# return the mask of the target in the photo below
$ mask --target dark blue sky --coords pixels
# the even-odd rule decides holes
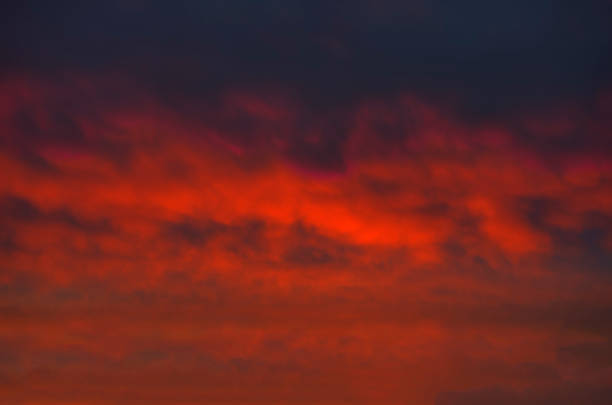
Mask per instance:
[[[26,71],[59,76],[68,72],[112,73],[128,77],[168,98],[207,97],[219,90],[234,87],[276,86],[294,92],[318,105],[350,103],[361,97],[409,91],[444,101],[453,97],[457,105],[476,116],[520,107],[526,103],[543,103],[559,97],[588,98],[595,90],[610,84],[611,72],[612,5],[607,1],[529,1],[495,2],[475,0],[457,2],[443,1],[360,1],[189,1],[181,2],[137,1],[77,2],[12,2],[4,5],[2,28],[3,72]]]

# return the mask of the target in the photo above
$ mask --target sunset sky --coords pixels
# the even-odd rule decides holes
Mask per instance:
[[[4,1],[0,11],[0,405],[483,405],[608,405],[612,403],[612,2],[605,0],[537,0],[493,1],[400,0],[39,1]]]

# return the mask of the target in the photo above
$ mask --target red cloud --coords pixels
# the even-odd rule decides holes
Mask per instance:
[[[0,337],[6,348],[1,351],[0,386],[9,402],[26,404],[235,403],[454,403],[488,395],[482,388],[504,386],[511,396],[541,398],[540,387],[562,387],[566,381],[597,386],[610,384],[609,367],[591,367],[566,347],[589,347],[589,358],[611,338],[609,273],[612,221],[612,164],[609,158],[586,150],[545,151],[519,127],[526,121],[531,132],[564,137],[569,129],[601,127],[599,116],[566,117],[559,123],[532,117],[514,126],[505,123],[467,124],[413,97],[363,102],[348,111],[314,112],[292,99],[233,92],[216,106],[189,106],[181,111],[127,87],[130,104],[104,102],[104,83],[92,80],[60,88],[31,80],[2,82],[0,166],[6,175],[0,186],[2,212],[0,240]]]

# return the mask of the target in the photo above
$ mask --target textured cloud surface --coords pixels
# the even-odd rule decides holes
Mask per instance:
[[[516,404],[608,404],[612,399],[612,94],[608,3],[518,2],[504,6],[471,0],[460,9],[443,2],[360,1],[350,5],[267,1],[257,7],[248,2],[198,2],[175,5],[110,2],[104,6],[27,3],[7,6],[0,44],[8,57],[0,66],[0,346],[0,396],[5,403],[21,405],[236,404],[405,404],[428,405]]]

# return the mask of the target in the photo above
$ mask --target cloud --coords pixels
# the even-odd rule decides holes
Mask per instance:
[[[601,343],[600,342],[590,343],[586,342],[559,348],[558,355],[560,361],[581,367],[588,370],[610,367],[612,353],[607,342]]]
[[[570,404],[578,402],[582,403],[605,404],[610,395],[610,391],[609,387],[603,386],[575,386],[559,387],[553,391],[533,389],[524,392],[508,391],[497,388],[492,388],[468,392],[453,392],[446,393],[440,396],[436,403],[438,405],[462,405],[488,403],[495,403],[507,405],[514,404],[532,403],[551,404]]]
[[[577,8],[520,1],[511,7],[470,1],[457,10],[454,5],[363,1],[354,6],[314,2],[308,4],[268,2],[254,7],[247,2],[168,5],[112,2],[75,8],[69,4],[14,8],[0,38],[9,58],[0,68],[0,170],[6,174],[0,184],[0,333],[5,352],[0,353],[0,382],[8,400],[18,404],[249,403],[412,403],[446,405],[481,403],[605,403],[610,394],[607,344],[611,336],[610,265],[612,242],[612,173],[607,75],[607,11],[596,1]]]

